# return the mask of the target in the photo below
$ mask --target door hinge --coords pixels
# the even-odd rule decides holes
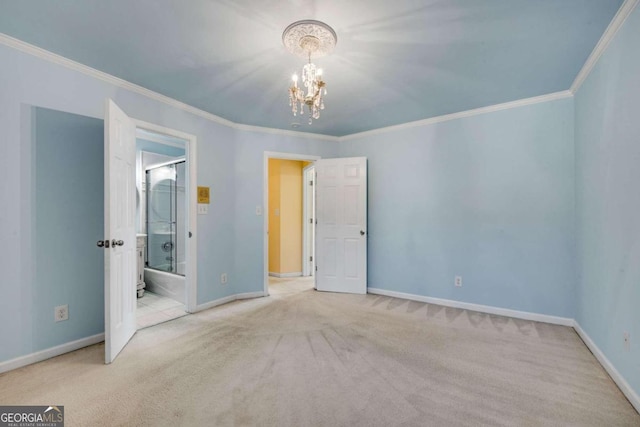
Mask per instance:
[[[313,260],[313,256],[310,256],[310,257],[309,261],[312,262]]]
[[[315,185],[313,184],[313,180],[310,180],[309,183],[310,187],[311,186]]]
[[[316,264],[315,269],[316,273],[318,271],[318,267]]]
[[[313,224],[313,218],[310,218],[310,223]]]

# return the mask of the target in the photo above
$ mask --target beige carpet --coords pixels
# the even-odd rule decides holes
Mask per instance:
[[[438,426],[640,426],[640,417],[572,329],[385,297],[322,293],[309,289],[309,282],[281,279],[273,286],[271,297],[236,302],[139,331],[113,365],[103,366],[103,345],[97,345],[1,375],[0,380],[0,404],[64,405],[68,426],[125,425],[174,425],[391,426],[431,425]]]

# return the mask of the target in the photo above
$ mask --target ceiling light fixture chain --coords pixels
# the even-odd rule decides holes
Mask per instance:
[[[323,56],[331,52],[337,43],[337,37],[334,30],[326,24],[319,21],[310,20],[296,21],[287,27],[283,33],[283,43],[290,52],[298,56],[306,57],[308,62],[303,68],[301,76],[302,87],[298,87],[298,74],[293,74],[292,79],[293,83],[289,90],[289,104],[295,117],[298,113],[298,104],[300,109],[300,114],[304,115],[304,106],[307,106],[309,117],[309,124],[320,117],[320,111],[325,108],[323,97],[327,93],[326,84],[322,78],[322,69],[316,67],[311,61],[312,56],[315,58]]]

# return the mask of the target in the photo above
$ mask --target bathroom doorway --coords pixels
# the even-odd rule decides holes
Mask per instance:
[[[137,299],[136,316],[137,330],[184,316],[188,311],[187,304],[188,286],[186,278],[187,256],[189,197],[189,189],[187,183],[188,164],[187,151],[188,140],[165,134],[138,128],[136,132],[136,221],[138,268],[137,277]]]

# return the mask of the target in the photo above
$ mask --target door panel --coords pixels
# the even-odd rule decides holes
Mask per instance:
[[[136,254],[135,213],[135,126],[131,119],[111,100],[107,100],[105,123],[105,237],[110,243],[105,249],[105,363],[111,363],[136,331]]]
[[[366,202],[367,189],[366,174],[366,158],[344,158],[342,159],[324,159],[316,162],[317,180],[317,207],[316,252],[318,256],[316,288],[321,291],[344,292],[366,294],[367,233]]]

